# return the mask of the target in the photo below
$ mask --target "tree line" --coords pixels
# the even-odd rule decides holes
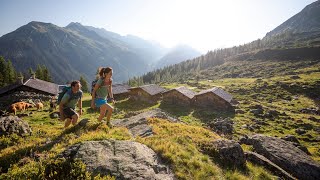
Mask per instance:
[[[3,87],[11,84],[17,81],[17,79],[22,78],[28,78],[34,74],[35,74],[36,78],[39,79],[50,82],[52,82],[52,80],[50,72],[46,66],[44,65],[37,65],[37,67],[35,71],[31,68],[28,69],[28,73],[17,72],[17,71],[12,64],[11,60],[10,59],[6,60],[3,56],[0,56],[0,87]]]
[[[11,60],[5,60],[4,57],[0,56],[0,87],[2,87],[12,83],[16,81],[17,77],[17,73],[15,69],[12,64]]]

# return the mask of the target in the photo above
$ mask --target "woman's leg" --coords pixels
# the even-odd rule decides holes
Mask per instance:
[[[104,104],[100,106],[100,116],[98,117],[98,121],[102,121],[103,117],[104,117],[107,110],[107,104]]]
[[[106,103],[108,113],[107,111],[107,122],[110,122],[111,116],[114,109],[111,105],[107,104]]]

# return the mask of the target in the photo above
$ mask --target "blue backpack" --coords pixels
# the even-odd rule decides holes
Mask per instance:
[[[96,79],[92,81],[91,86],[91,96],[92,94],[92,93],[96,84],[99,79]]]
[[[70,89],[71,91],[71,86],[67,86],[63,88],[61,92],[58,93],[57,105],[58,104],[59,105],[65,93],[69,91]]]

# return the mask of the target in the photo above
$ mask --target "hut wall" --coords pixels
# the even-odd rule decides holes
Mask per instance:
[[[213,94],[214,93],[206,93],[201,95],[195,96],[194,101],[194,105],[198,107],[204,107],[211,108],[219,110],[229,110],[227,109],[231,108],[231,104],[227,102],[218,96]]]
[[[179,92],[175,90],[174,91],[170,91],[166,93],[163,94],[163,100],[162,98],[163,103],[171,104],[173,105],[190,106],[191,102],[191,100],[187,97]]]

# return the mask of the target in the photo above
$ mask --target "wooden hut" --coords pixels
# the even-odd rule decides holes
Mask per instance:
[[[45,81],[38,79],[33,76],[28,79],[24,80],[23,79],[23,78],[18,79],[16,82],[10,85],[0,88],[0,103],[4,106],[12,103],[13,102],[19,101],[22,99],[35,99],[46,100],[50,100],[52,96],[56,96],[59,92],[59,88],[57,84]]]
[[[165,91],[165,89],[159,86],[154,84],[149,84],[151,85],[147,85],[131,88],[129,89],[130,93],[130,98],[132,98],[132,99],[146,102],[153,103],[161,99],[162,95],[161,93]]]
[[[187,88],[182,86],[182,87],[175,88],[167,91],[163,93],[163,97],[162,102],[166,104],[178,105],[183,106],[190,106],[192,102],[192,100],[195,94],[193,91]]]
[[[129,97],[129,92],[130,86],[129,86],[125,84],[116,84],[112,85],[112,88],[113,96],[115,100],[119,100],[124,99]]]
[[[232,96],[221,88],[217,87],[214,87],[214,88],[202,91],[195,95],[193,99],[193,103],[196,107],[209,108],[215,109],[218,110],[232,110],[233,108],[231,104]]]
[[[24,81],[22,78],[18,80],[14,83],[10,85],[4,87],[0,89],[0,97],[9,95],[10,94],[19,91],[33,92],[44,95],[54,96],[58,94],[58,86],[57,84],[45,81],[31,77],[31,78],[28,79]]]

